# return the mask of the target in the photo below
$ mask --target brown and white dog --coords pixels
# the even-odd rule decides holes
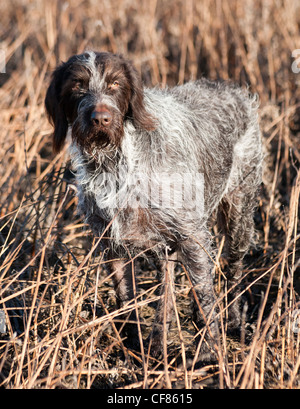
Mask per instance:
[[[226,237],[225,250],[228,266],[227,277],[233,289],[229,294],[234,301],[242,270],[242,260],[250,245],[253,231],[253,216],[258,188],[261,182],[262,153],[257,114],[257,99],[241,89],[228,83],[213,82],[203,79],[170,89],[144,88],[139,75],[131,62],[120,55],[104,52],[98,53],[89,51],[72,57],[54,71],[45,101],[47,113],[54,127],[54,151],[58,152],[62,147],[69,132],[70,138],[70,152],[78,183],[79,208],[97,236],[105,235],[111,238],[103,241],[112,260],[111,265],[120,308],[134,298],[131,262],[137,255],[150,250],[156,254],[161,263],[162,277],[161,294],[151,340],[153,353],[157,355],[161,352],[163,328],[167,328],[172,319],[174,260],[180,260],[186,268],[193,286],[195,323],[199,329],[207,324],[206,336],[201,349],[200,360],[210,359],[214,355],[213,346],[217,332],[216,315],[216,299],[213,286],[213,249],[207,224],[213,212],[217,210],[219,230]],[[232,302],[229,314],[231,328],[240,327],[239,300]],[[127,325],[126,329],[129,340],[137,340],[135,325]],[[136,318],[132,312],[131,321]]]

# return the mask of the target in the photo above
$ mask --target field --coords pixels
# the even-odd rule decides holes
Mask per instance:
[[[0,78],[0,107],[1,111],[0,152],[0,388],[208,388],[289,389],[300,388],[300,233],[299,214],[300,174],[300,8],[298,0],[151,0],[81,0],[59,1],[16,0],[2,4],[0,18],[0,56],[2,60]],[[194,366],[195,347],[193,325],[190,314],[190,285],[183,266],[178,266],[176,274],[176,315],[161,358],[156,360],[148,354],[146,345],[139,354],[126,348],[116,329],[116,321],[123,311],[117,310],[111,277],[107,276],[104,259],[98,247],[99,243],[76,213],[76,191],[66,148],[58,156],[52,153],[51,127],[45,115],[44,98],[51,74],[57,63],[87,49],[104,50],[123,53],[132,60],[140,73],[146,86],[170,86],[203,76],[213,79],[231,80],[259,95],[261,128],[265,155],[263,179],[256,216],[256,245],[246,257],[240,297],[244,304],[242,332],[234,338],[226,334],[226,298],[221,293],[227,288],[219,254],[216,260],[216,290],[222,299],[222,324],[218,349],[219,362],[215,365]],[[136,272],[138,285],[136,304],[127,306],[138,310],[140,338],[146,338],[151,330],[157,298],[157,271],[150,259],[150,264],[138,260]],[[215,243],[220,250],[223,241],[219,237]]]

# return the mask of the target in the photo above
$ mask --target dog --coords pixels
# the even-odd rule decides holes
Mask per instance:
[[[242,276],[242,261],[252,241],[254,226],[253,216],[261,179],[262,158],[261,139],[258,121],[258,98],[247,91],[230,83],[203,79],[170,88],[144,88],[139,74],[130,61],[118,54],[90,51],[73,56],[55,69],[46,95],[45,106],[50,121],[54,127],[53,144],[54,152],[59,153],[68,137],[70,153],[78,184],[78,208],[96,236],[101,236],[103,248],[111,262],[110,267],[120,308],[135,298],[132,264],[136,257],[145,253],[154,253],[159,260],[162,280],[159,300],[150,342],[153,355],[158,356],[162,350],[163,330],[168,330],[174,307],[174,266],[176,261],[180,261],[188,274],[194,299],[193,316],[197,331],[205,326],[206,332],[200,351],[200,359],[207,360],[216,355],[217,319],[218,311],[214,289],[214,250],[208,225],[212,215],[216,213],[219,232],[225,237],[224,254],[227,260],[226,272],[231,299],[229,311],[229,328],[240,327],[241,314],[237,289]],[[129,322],[123,330],[129,341],[138,340],[134,310]]]

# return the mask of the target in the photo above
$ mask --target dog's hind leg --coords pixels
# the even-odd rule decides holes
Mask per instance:
[[[228,304],[231,304],[229,310],[229,317],[228,330],[234,330],[239,328],[241,320],[241,298],[239,295],[242,273],[243,259],[250,246],[253,237],[254,225],[253,215],[255,206],[255,199],[252,191],[248,192],[245,187],[240,187],[223,199],[218,209],[218,224],[219,232],[225,235],[225,239],[224,254],[227,262],[226,269],[226,277],[228,281]]]

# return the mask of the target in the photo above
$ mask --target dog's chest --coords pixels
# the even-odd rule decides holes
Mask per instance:
[[[110,159],[103,162],[101,167],[97,167],[91,163],[86,163],[81,155],[77,152],[76,156],[72,156],[73,167],[75,167],[78,190],[79,210],[93,230],[97,235],[101,235],[106,229],[114,241],[120,243],[124,241],[140,243],[143,246],[151,246],[158,239],[157,220],[154,222],[154,215],[149,204],[149,192],[145,185],[145,181],[140,180],[136,182],[136,175],[129,175],[124,166],[124,162],[113,163]],[[158,234],[161,235],[162,231]]]

